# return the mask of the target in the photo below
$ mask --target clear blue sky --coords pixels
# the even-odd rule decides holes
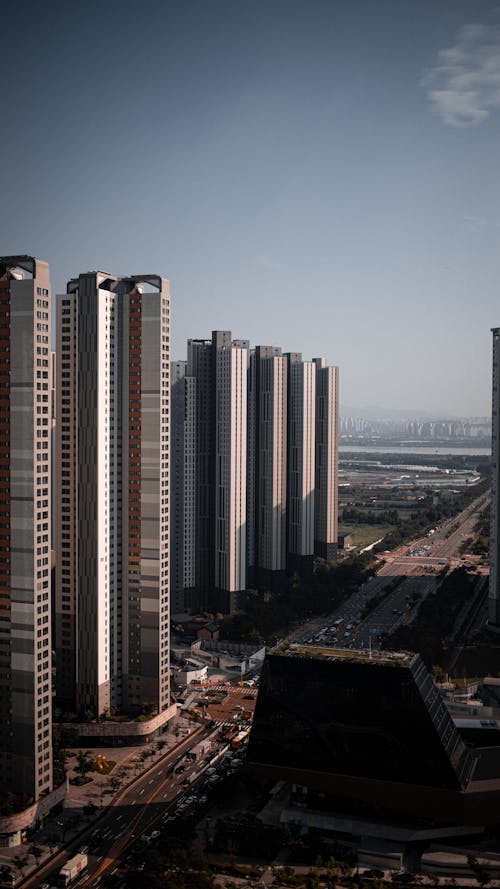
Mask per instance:
[[[51,262],[53,291],[64,290],[68,277],[98,267],[119,274],[160,273],[171,279],[173,312],[173,356],[184,357],[186,338],[208,336],[213,328],[230,328],[236,337],[326,357],[341,368],[341,402],[354,406],[373,405],[456,414],[487,414],[490,408],[491,327],[500,325],[500,10],[484,0],[302,0],[232,0],[115,2],[90,0],[17,1],[3,10],[0,85],[2,100],[0,253],[31,252]]]

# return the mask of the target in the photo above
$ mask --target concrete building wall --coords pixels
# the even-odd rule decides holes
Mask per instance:
[[[492,381],[492,487],[490,537],[490,572],[488,605],[490,622],[495,625],[500,626],[500,543],[499,528],[500,506],[500,486],[499,471],[500,449],[500,328],[492,328],[493,342]]]
[[[258,436],[257,427],[258,393],[257,388],[258,384],[257,359],[256,350],[251,350],[249,358],[248,383],[247,394],[247,533],[247,585],[251,586],[256,582],[258,560],[256,539],[257,531],[257,490],[256,486],[258,462]]]
[[[194,416],[195,477],[194,481],[196,502],[195,549],[196,553],[195,580],[193,587],[187,592],[186,603],[188,607],[201,608],[207,607],[213,594],[215,567],[214,480],[215,424],[215,360],[212,340],[200,340],[188,339],[187,375],[196,381]]]
[[[56,694],[62,706],[74,707],[77,678],[76,655],[76,598],[78,571],[78,551],[74,543],[74,531],[78,507],[76,465],[71,453],[71,444],[76,438],[78,404],[77,389],[77,301],[74,293],[70,293],[57,297],[56,308],[56,374],[58,382],[56,393],[56,411],[57,421],[55,439],[55,485],[54,498],[59,521],[55,523],[55,548],[57,555],[55,595],[55,644],[57,669],[56,680]]]
[[[254,451],[250,455],[254,469],[255,480],[253,485],[254,499],[253,511],[256,575],[271,581],[268,573],[281,572],[286,569],[286,507],[287,473],[286,445],[287,441],[287,361],[278,348],[258,346],[252,355],[253,373],[255,380],[253,399],[255,403],[255,436]]]
[[[69,408],[68,420],[58,431],[59,468],[57,491],[59,509],[69,509],[59,537],[61,566],[56,587],[57,617],[58,697],[81,712],[99,714],[112,708],[138,707],[147,700],[162,709],[168,706],[168,627],[169,351],[170,331],[168,282],[155,276],[118,279],[103,273],[86,273],[68,284],[68,293],[59,298],[58,329],[60,394],[57,401],[61,412]]]
[[[196,549],[197,545],[196,528],[197,505],[196,496],[196,463],[195,454],[197,408],[197,380],[191,377],[185,377],[185,401],[184,440],[185,444],[184,457],[184,526],[183,585],[185,590],[195,587],[196,577]]]
[[[129,702],[139,707],[147,701],[157,706],[160,712],[169,706],[169,571],[168,545],[169,536],[170,364],[170,304],[168,283],[164,279],[147,277],[144,285],[140,279],[133,279],[136,285],[129,299],[140,297],[142,306],[141,371],[141,464],[140,497],[141,521],[139,639],[139,659],[132,665],[132,652],[129,653]]]
[[[186,393],[186,379],[187,361],[171,361],[171,409],[172,423],[171,446],[171,525],[170,557],[171,561],[170,577],[171,589],[171,606],[173,613],[180,613],[185,611],[184,580],[184,541],[186,532],[185,525],[185,485],[184,474],[186,442],[185,427]]]
[[[302,362],[299,353],[289,353],[288,441],[288,553],[292,556],[312,556],[314,552],[314,521],[315,459],[315,425],[316,369],[313,362]]]
[[[195,586],[196,580],[196,394],[197,382],[195,378],[186,376],[187,361],[172,361],[171,366],[171,411],[172,423],[171,446],[171,544],[170,548],[171,560],[171,609],[174,613],[184,612],[186,608],[185,591]]]
[[[315,485],[315,539],[314,546],[315,554],[326,559],[334,559],[337,552],[338,526],[338,420],[339,409],[338,392],[338,368],[326,366],[326,359],[313,359],[316,366],[316,444]]]
[[[231,594],[246,588],[246,520],[247,422],[247,388],[248,348],[228,342],[216,344],[216,437],[215,460],[215,518],[216,528],[215,551],[215,587]]]
[[[51,439],[50,368],[50,286],[48,264],[29,256],[0,257],[0,347],[2,354],[0,377],[0,747],[0,784],[3,790],[27,795],[36,801],[52,789],[50,548]]]

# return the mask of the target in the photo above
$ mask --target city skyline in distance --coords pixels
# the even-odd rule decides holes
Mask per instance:
[[[341,402],[452,416],[484,416],[490,412],[491,328],[499,324],[497,247],[500,228],[498,162],[500,17],[493,3],[444,2],[437,8],[427,0],[408,10],[393,0],[381,4],[257,3],[246,9],[223,2],[214,5],[149,2],[139,9],[125,1],[118,17],[93,0],[63,16],[58,1],[48,9],[32,2],[6,11],[4,31],[23,38],[6,42],[2,83],[4,102],[13,112],[1,151],[2,189],[8,209],[0,232],[4,254],[33,253],[50,261],[54,292],[60,292],[75,268],[112,269],[123,275],[150,267],[171,278],[174,358],[181,357],[186,340],[202,329],[232,329],[235,336],[303,351],[305,359],[320,353],[340,369]],[[130,63],[109,61],[109,46],[132,48]]]

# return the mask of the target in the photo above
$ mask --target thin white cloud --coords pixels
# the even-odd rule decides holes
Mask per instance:
[[[464,215],[463,220],[467,228],[472,231],[478,231],[488,223],[488,220],[484,217],[477,216],[473,215]]]
[[[492,24],[468,24],[459,29],[455,45],[439,51],[436,65],[429,69],[422,78],[422,84],[426,90],[432,109],[447,125],[457,127],[467,127],[480,124],[494,111],[500,109],[500,22],[497,14]]]
[[[267,269],[274,270],[278,270],[282,268],[281,263],[265,254],[261,254],[257,259],[258,264]]]

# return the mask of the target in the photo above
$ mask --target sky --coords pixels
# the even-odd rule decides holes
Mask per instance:
[[[63,292],[68,279],[93,268],[119,275],[157,273],[170,279],[172,298],[172,358],[186,358],[186,339],[208,337],[213,329],[232,329],[234,337],[302,352],[305,359],[321,355],[340,368],[341,403],[449,415],[488,415],[491,407],[491,327],[500,325],[500,6],[481,0],[246,0],[141,0],[68,0],[16,1],[3,10],[0,79],[3,121],[0,145],[0,254],[30,253],[50,262],[53,292]]]

